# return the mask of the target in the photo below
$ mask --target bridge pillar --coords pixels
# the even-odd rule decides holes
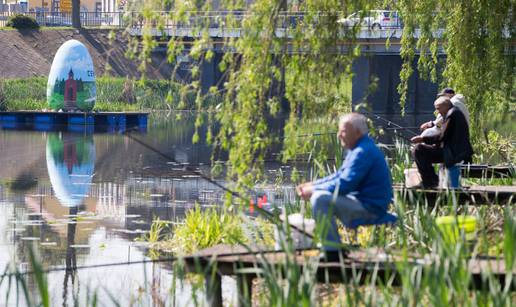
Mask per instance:
[[[220,90],[223,86],[223,82],[221,79],[223,75],[219,68],[219,65],[222,60],[223,54],[218,52],[215,52],[213,57],[209,60],[204,60],[201,65],[201,89],[203,94],[208,92],[210,87],[217,86]]]
[[[396,88],[400,82],[400,75],[402,60],[399,55],[370,55],[360,57],[353,62],[353,70],[354,76],[352,82],[352,102],[353,106],[358,104],[367,102],[368,104],[375,113],[382,113],[388,115],[398,115],[402,112],[399,104],[400,96]],[[432,117],[434,109],[433,105],[438,89],[438,85],[428,80],[423,80],[417,71],[417,57],[413,64],[414,72],[410,78],[405,109],[405,113],[411,117],[418,118],[417,122]],[[373,84],[376,79],[376,86]]]

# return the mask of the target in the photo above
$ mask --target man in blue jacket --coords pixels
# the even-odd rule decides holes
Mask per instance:
[[[391,176],[383,154],[371,138],[367,135],[368,129],[366,118],[362,115],[357,113],[352,113],[340,117],[337,135],[342,146],[348,150],[346,157],[341,167],[334,174],[318,180],[301,184],[296,187],[297,194],[306,200],[310,199],[313,209],[313,215],[318,222],[327,221],[329,225],[324,246],[327,258],[335,258],[341,246],[341,241],[337,229],[335,217],[339,218],[344,225],[350,225],[354,219],[373,222],[386,214],[388,206],[391,202],[393,197]]]

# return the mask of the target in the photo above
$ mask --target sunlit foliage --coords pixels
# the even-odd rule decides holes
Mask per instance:
[[[400,54],[403,60],[398,89],[401,95],[401,107],[405,105],[409,79],[416,65],[420,73],[443,86],[451,86],[466,96],[473,120],[472,131],[477,138],[490,111],[508,111],[514,92],[514,55],[510,54],[514,30],[514,15],[510,0],[488,0],[480,1],[460,0],[382,1],[362,0],[344,1],[326,0],[288,1],[260,0],[249,2],[238,0],[222,0],[216,8],[213,1],[137,1],[128,9],[138,12],[129,14],[131,28],[136,22],[143,26],[143,38],[134,40],[129,54],[140,57],[143,70],[157,41],[167,41],[169,62],[178,66],[184,57],[192,60],[191,78],[180,91],[180,96],[195,95],[198,108],[208,111],[208,117],[198,117],[195,127],[200,127],[206,120],[219,122],[217,131],[208,131],[206,138],[219,149],[229,153],[230,168],[228,175],[244,185],[251,185],[261,177],[264,158],[272,145],[279,144],[283,149],[283,159],[289,159],[306,150],[306,145],[315,143],[314,137],[298,138],[298,132],[327,132],[335,129],[335,118],[339,113],[352,111],[349,90],[353,60],[362,54],[357,41],[360,25],[345,28],[338,21],[352,13],[378,9],[397,10],[404,25]],[[213,60],[215,48],[222,48],[225,52],[219,67],[224,77],[221,83],[207,90],[202,88],[202,64]],[[282,135],[274,136],[266,122],[280,113],[287,114]],[[186,28],[197,34],[197,39],[186,42],[179,32],[169,36],[164,29]],[[209,32],[215,26],[226,34],[223,39],[216,39]],[[206,96],[216,97],[220,102],[206,108],[203,102]],[[322,147],[311,156],[325,158],[328,154]],[[446,59],[438,55],[446,53]],[[323,122],[314,126],[314,121]]]

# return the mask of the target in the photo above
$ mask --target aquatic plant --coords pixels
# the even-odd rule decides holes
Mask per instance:
[[[160,247],[181,254],[188,254],[204,248],[210,247],[219,244],[225,244],[234,245],[240,243],[244,243],[248,240],[244,234],[244,230],[242,226],[242,216],[231,214],[228,212],[220,212],[213,208],[202,209],[199,205],[187,212],[184,221],[173,229],[173,237],[166,241],[160,243]]]
[[[405,170],[409,168],[412,163],[412,159],[409,146],[406,142],[401,139],[396,137],[394,140],[394,150],[388,150],[390,149],[385,150],[387,155],[392,177],[392,181],[396,183],[405,183]]]
[[[343,305],[424,305],[436,306],[461,304],[507,306],[513,305],[516,298],[512,288],[516,286],[512,273],[516,268],[516,255],[514,245],[516,241],[516,214],[513,203],[509,202],[504,206],[459,206],[451,200],[430,205],[417,192],[410,198],[397,196],[392,208],[401,220],[393,227],[367,227],[368,236],[363,238],[362,246],[384,249],[388,256],[393,257],[395,267],[384,276],[354,274],[342,277],[349,281],[339,286],[316,278],[318,260],[316,251],[298,252],[287,228],[285,240],[278,243],[286,252],[283,262],[273,263],[257,254],[256,259],[257,266],[247,272],[257,274],[258,278],[251,286],[254,294],[251,299],[249,291],[238,293],[243,302],[281,306],[299,305],[308,306],[322,304],[326,306]],[[180,251],[189,253],[199,248],[209,247],[220,243],[241,244],[250,248],[249,242],[255,242],[252,228],[262,229],[261,222],[249,223],[249,218],[239,213],[219,212],[214,209],[202,210],[196,207],[185,225],[175,227],[182,237]],[[0,286],[7,286],[6,303],[17,299],[20,304],[49,306],[49,287],[46,274],[34,253],[29,252],[29,260],[32,273],[23,272],[15,265],[7,267],[0,281]],[[474,241],[467,240],[465,234],[460,232],[460,239],[451,244],[444,239],[435,223],[435,218],[444,215],[458,216],[472,215],[477,217],[477,229]],[[501,287],[499,278],[491,270],[484,270],[480,281],[482,288],[476,290],[472,288],[473,278],[469,270],[468,261],[487,257],[504,257],[506,270],[506,287]],[[173,302],[181,283],[192,283],[192,302],[202,304],[206,289],[194,279],[185,276],[181,263],[177,262],[173,270],[174,283],[170,285],[169,297],[159,298],[164,305]],[[136,289],[128,289],[134,304],[145,306],[158,302],[150,279]],[[107,290],[108,297],[100,302],[97,292],[88,290],[84,297],[74,298],[80,306],[83,299],[93,305],[123,305],[119,297]],[[148,239],[159,241],[171,239],[162,235],[164,221],[158,221]],[[218,273],[211,267],[200,267],[200,273],[206,276]],[[426,261],[433,261],[428,265],[420,265],[413,259],[418,256]],[[249,225],[250,231],[241,229],[242,225]],[[271,232],[262,232],[262,235],[272,236]],[[271,223],[266,221],[266,228],[270,229]],[[186,241],[198,240],[195,244]],[[299,206],[291,206],[293,211]],[[33,284],[38,291],[33,291]]]
[[[7,290],[5,294],[5,303],[9,305],[12,286],[16,287],[15,295],[16,297],[16,305],[23,304],[30,306],[39,306],[50,307],[51,301],[50,302],[49,288],[46,275],[39,259],[33,246],[29,246],[28,250],[30,267],[32,271],[30,274],[26,274],[13,264],[8,264],[0,279],[0,286],[7,282]],[[33,293],[27,283],[32,283],[37,286],[38,293]]]

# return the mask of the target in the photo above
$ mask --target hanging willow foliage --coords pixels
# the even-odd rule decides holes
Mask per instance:
[[[206,120],[219,122],[217,131],[208,131],[207,139],[220,149],[228,152],[231,168],[228,176],[238,178],[243,185],[250,185],[261,176],[265,154],[278,141],[283,149],[283,158],[288,159],[315,146],[317,158],[327,158],[329,154],[325,146],[318,147],[317,138],[298,138],[300,132],[322,132],[335,130],[335,118],[338,113],[351,111],[349,92],[353,60],[361,54],[357,40],[361,25],[345,28],[337,21],[353,13],[389,7],[393,10],[398,10],[404,24],[400,55],[404,61],[400,75],[401,81],[398,87],[401,97],[400,105],[405,105],[409,77],[413,72],[411,63],[418,57],[418,70],[436,82],[440,76],[437,68],[440,60],[439,53],[443,51],[447,54],[444,70],[442,85],[451,86],[466,95],[476,130],[488,110],[507,110],[514,86],[514,56],[509,54],[514,34],[514,18],[511,0],[420,0],[378,1],[354,0],[350,1],[324,0],[287,1],[261,0],[247,2],[240,0],[219,0],[216,7],[212,1],[138,1],[129,6],[129,10],[140,12],[129,14],[131,31],[135,23],[143,24],[143,36],[132,45],[132,56],[140,56],[143,72],[157,41],[169,36],[162,29],[177,29],[167,42],[169,62],[178,67],[185,57],[192,61],[190,81],[185,83],[181,93],[184,98],[195,95],[198,108],[208,112],[198,115],[195,127],[200,127]],[[214,59],[214,48],[221,48],[224,52],[219,68],[224,76],[223,83],[204,91],[202,85],[203,64]],[[282,138],[274,138],[267,120],[278,116],[280,111],[287,112]],[[215,22],[226,38],[218,39],[209,34]],[[196,39],[185,41],[184,27],[196,34]],[[219,104],[205,104],[207,97],[218,99]],[[155,36],[162,32],[163,37]]]
[[[401,95],[401,104],[405,105],[408,79],[412,71],[408,64],[413,60],[416,51],[420,54],[418,65],[419,71],[430,75],[433,82],[437,81],[436,69],[438,62],[437,55],[440,47],[446,55],[446,62],[441,86],[450,86],[467,97],[467,104],[472,117],[472,132],[477,138],[485,123],[496,113],[509,111],[511,101],[514,102],[515,52],[514,46],[515,28],[515,2],[510,0],[427,0],[419,1],[401,0],[396,3],[405,25],[403,34],[401,55],[405,61],[401,73],[401,82],[398,88]]]

